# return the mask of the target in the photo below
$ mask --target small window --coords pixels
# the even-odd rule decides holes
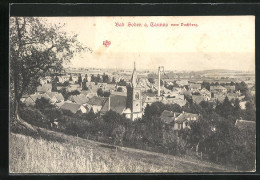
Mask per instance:
[[[139,104],[136,104],[137,107]]]

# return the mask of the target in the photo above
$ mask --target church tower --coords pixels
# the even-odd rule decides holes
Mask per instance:
[[[134,121],[135,120],[139,118],[142,118],[142,113],[143,115],[142,108],[143,110],[142,105],[141,88],[139,87],[138,86],[137,72],[136,71],[135,62],[134,64],[134,69],[132,74],[131,81],[127,87],[127,96],[126,109],[125,113],[126,117]]]

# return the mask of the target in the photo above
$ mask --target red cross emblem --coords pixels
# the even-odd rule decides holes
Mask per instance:
[[[105,40],[107,41],[103,41],[103,45],[106,47],[110,47],[108,46],[111,45],[111,41]]]

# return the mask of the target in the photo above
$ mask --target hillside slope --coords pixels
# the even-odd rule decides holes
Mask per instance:
[[[10,173],[114,173],[118,172],[123,173],[142,173],[165,172],[173,173],[194,172],[214,172],[235,171],[221,166],[206,162],[194,160],[189,160],[182,158],[163,154],[128,148],[117,147],[106,144],[66,135],[64,134],[47,130],[41,129],[42,134],[44,132],[46,136],[43,138],[36,139],[28,136],[11,133],[10,136],[9,165]]]

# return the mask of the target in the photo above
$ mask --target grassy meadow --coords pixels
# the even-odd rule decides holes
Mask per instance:
[[[179,157],[128,148],[117,147],[72,136],[65,135],[61,133],[46,130],[43,137],[35,138],[25,135],[10,133],[9,158],[9,167],[10,173],[144,173],[167,172],[171,173],[184,172],[219,172],[230,171],[230,169],[225,169],[224,167],[210,163],[189,159],[184,159]]]

